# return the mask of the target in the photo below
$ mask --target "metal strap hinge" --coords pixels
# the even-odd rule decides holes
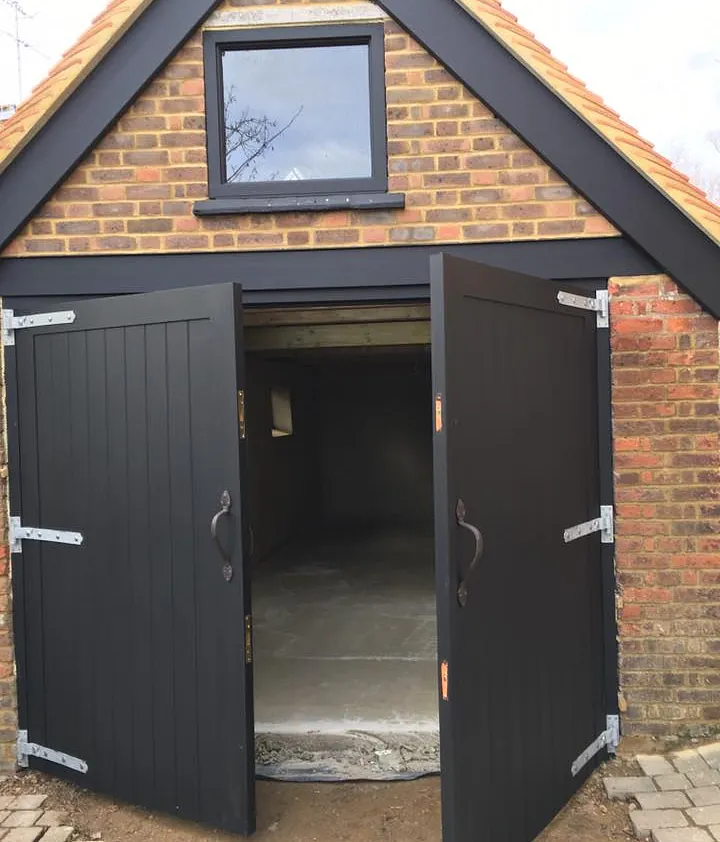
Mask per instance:
[[[10,517],[10,544],[12,553],[22,553],[22,540],[31,540],[81,546],[85,537],[80,533],[50,529],[32,528],[22,526],[21,517]]]
[[[557,296],[559,303],[567,306],[597,312],[597,326],[600,328],[609,328],[609,295],[607,290],[598,290],[594,298],[561,291]]]
[[[601,532],[601,543],[614,543],[614,509],[612,505],[601,506],[601,512],[600,517],[564,530],[564,542],[568,543],[596,532]]]
[[[15,346],[15,331],[21,329],[74,323],[76,316],[75,311],[62,311],[16,317],[12,309],[3,310],[3,342],[5,346]]]
[[[571,772],[574,777],[601,751],[605,748],[611,754],[615,754],[620,742],[620,720],[618,715],[608,715],[606,719],[606,730],[591,744],[585,749],[571,765]]]
[[[28,741],[28,730],[19,730],[17,744],[17,760],[18,766],[26,768],[29,766],[29,760],[31,756],[75,770],[84,774],[88,772],[88,764],[84,761],[68,754],[50,749]]]

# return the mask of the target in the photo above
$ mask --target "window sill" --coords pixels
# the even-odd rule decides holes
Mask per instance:
[[[405,195],[401,193],[360,193],[356,194],[326,195],[312,195],[262,198],[231,198],[211,199],[194,203],[193,211],[196,216],[206,216],[251,213],[268,213],[342,210],[400,209],[405,208]]]

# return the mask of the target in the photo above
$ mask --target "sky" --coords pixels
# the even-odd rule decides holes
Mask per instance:
[[[720,154],[709,138],[716,131],[720,148],[720,2],[716,0],[520,0],[505,0],[505,5],[565,63],[629,123],[698,181],[716,179],[720,198]],[[0,104],[17,102],[20,89],[24,97],[106,4],[104,0],[0,0]],[[29,16],[20,18],[22,77],[19,85],[15,44],[11,37],[16,26],[13,6],[18,1]]]

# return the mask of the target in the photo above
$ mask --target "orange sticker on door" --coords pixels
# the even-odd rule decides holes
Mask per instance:
[[[435,429],[436,433],[440,433],[443,428],[443,399],[441,394],[437,394],[435,402]]]
[[[448,701],[449,677],[449,668],[448,661],[443,661],[441,664],[441,692],[443,701]]]

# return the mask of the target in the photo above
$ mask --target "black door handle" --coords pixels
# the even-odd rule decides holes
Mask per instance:
[[[232,499],[229,491],[225,490],[222,494],[220,500],[221,509],[214,516],[211,522],[211,537],[221,556],[224,562],[223,569],[223,576],[228,583],[233,579],[234,571],[231,562],[231,556],[224,548],[218,537],[217,528],[220,520],[226,516],[230,517],[230,512],[232,505]]]
[[[468,584],[473,572],[477,566],[482,556],[484,549],[484,540],[482,534],[479,529],[466,521],[467,514],[465,505],[463,500],[459,498],[456,509],[456,519],[459,526],[471,532],[475,540],[475,553],[465,575],[461,579],[457,594],[459,605],[464,608],[466,606],[468,598]]]

